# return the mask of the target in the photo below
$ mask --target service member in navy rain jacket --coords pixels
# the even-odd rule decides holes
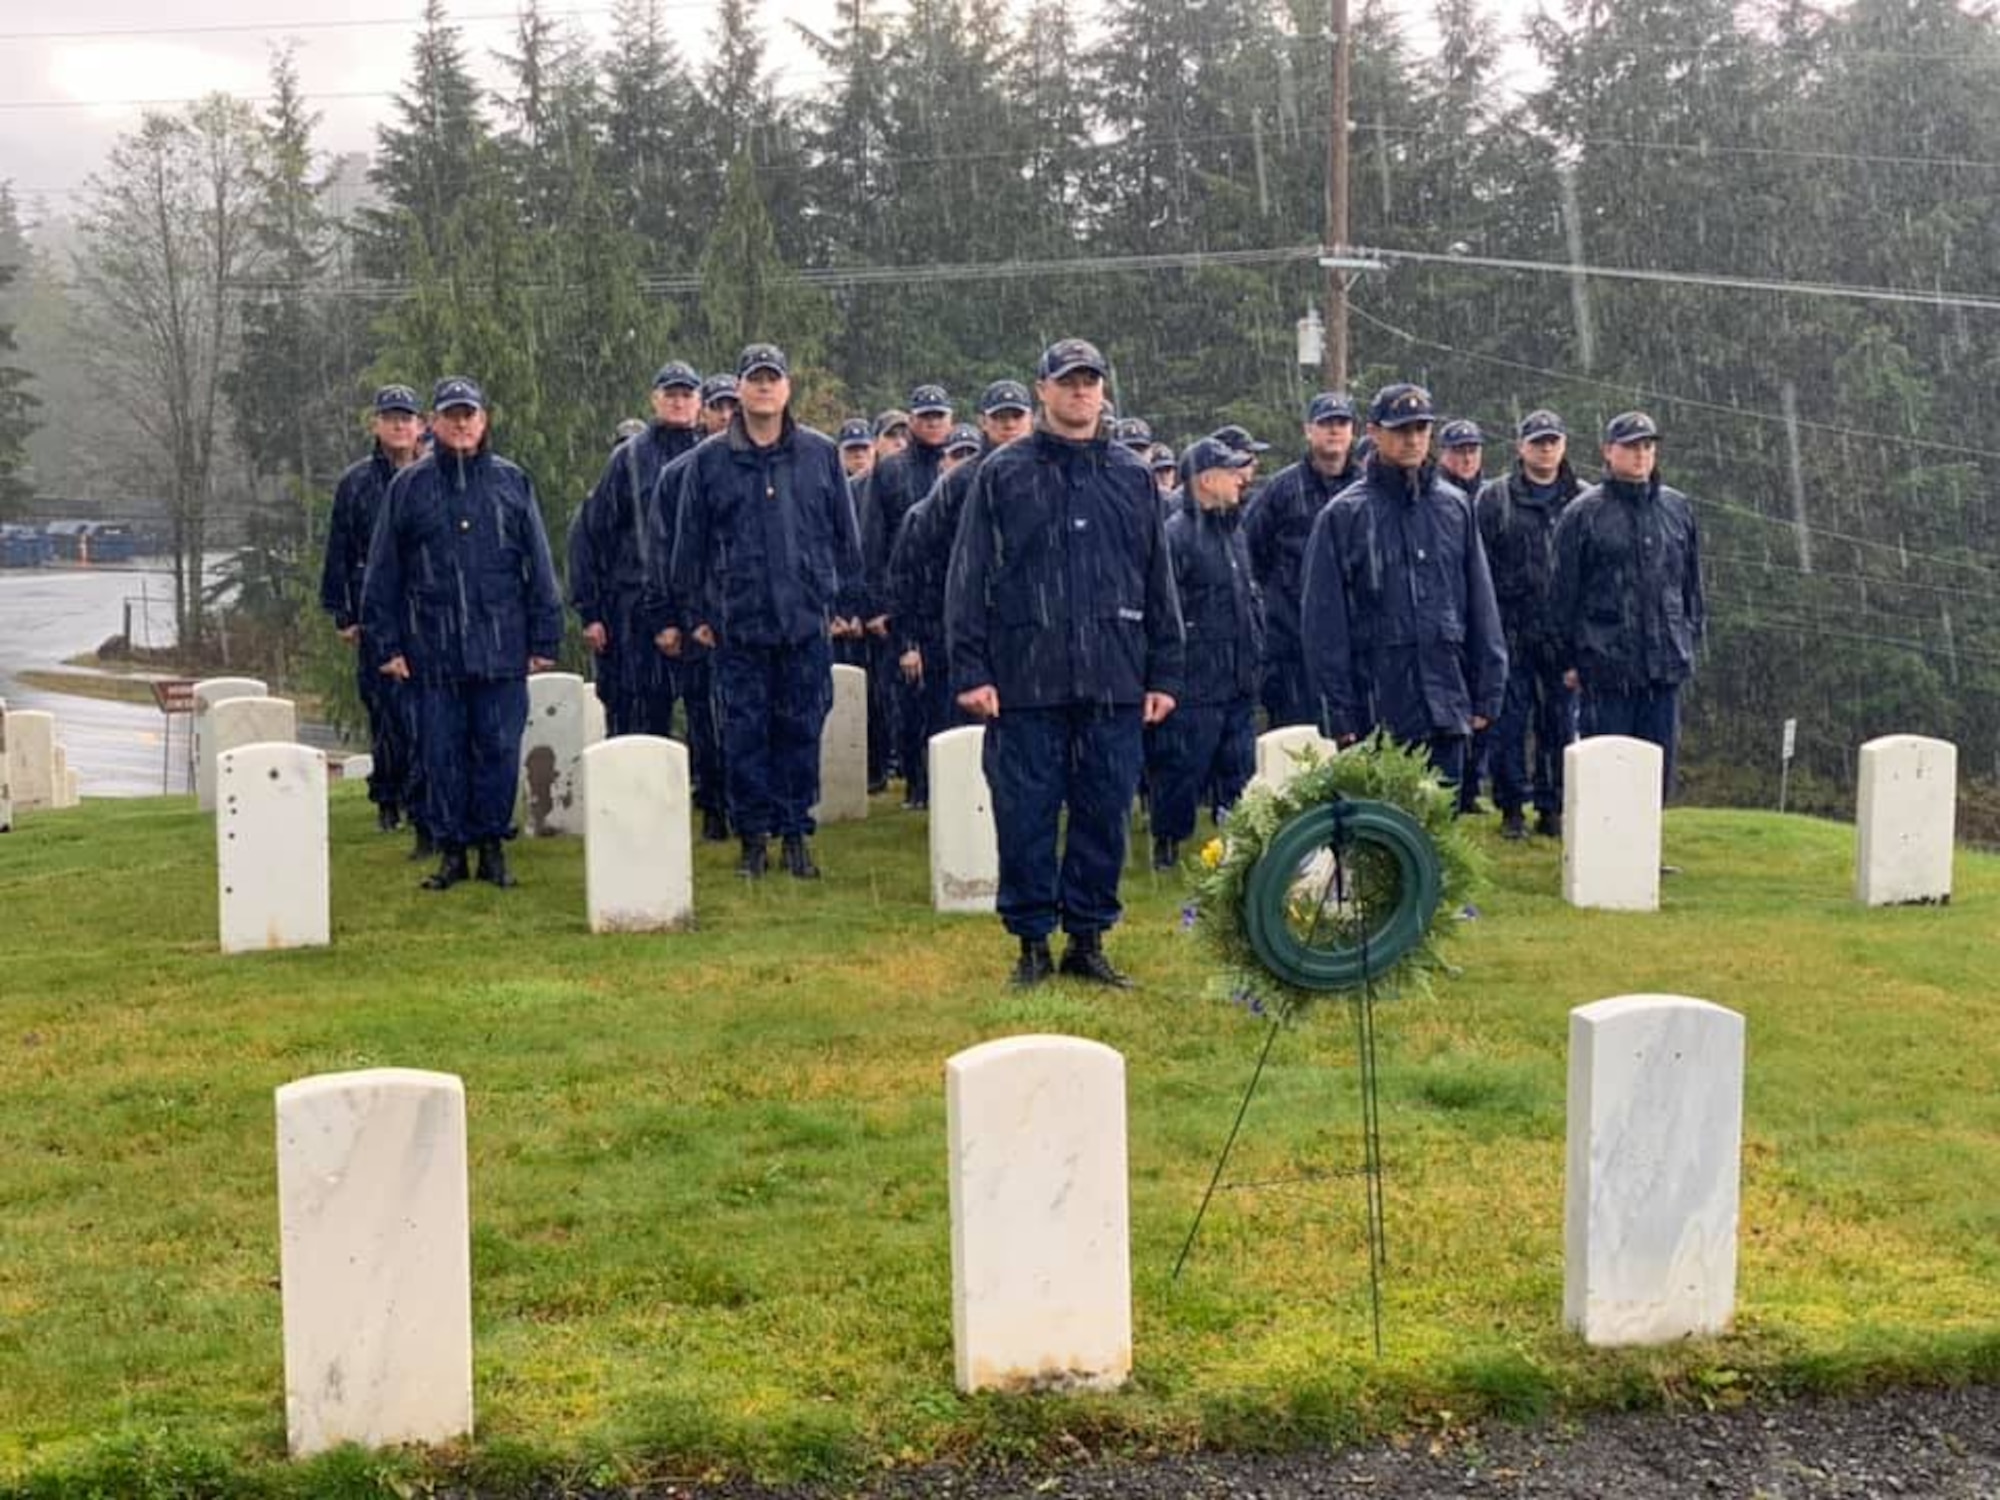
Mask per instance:
[[[1604,480],[1580,493],[1565,510],[1556,528],[1555,620],[1572,682],[1582,691],[1582,732],[1586,735],[1619,734],[1651,741],[1663,749],[1663,794],[1672,793],[1678,730],[1678,691],[1691,672],[1706,620],[1696,520],[1686,495],[1662,484],[1657,469],[1658,427],[1648,414],[1634,411],[1617,415],[1606,425],[1602,447]]]
[[[1186,632],[1184,689],[1171,716],[1147,732],[1147,764],[1155,869],[1172,869],[1179,863],[1181,842],[1193,835],[1201,795],[1208,789],[1217,816],[1234,804],[1254,769],[1254,711],[1262,628],[1240,509],[1255,460],[1210,438],[1200,440],[1189,449],[1182,508],[1166,522],[1166,535]]]
[[[1483,483],[1483,433],[1477,423],[1467,418],[1444,421],[1435,434],[1439,452],[1437,478],[1462,493],[1469,505],[1474,505]],[[1458,791],[1458,810],[1462,816],[1479,810],[1478,795],[1485,771],[1490,728],[1473,733],[1468,745]]]
[[[419,805],[421,783],[416,764],[416,727],[414,697],[402,684],[382,675],[372,643],[362,640],[362,585],[373,531],[387,488],[397,472],[418,460],[422,425],[419,399],[410,387],[388,384],[375,393],[372,422],[374,452],[342,473],[335,490],[321,584],[321,603],[342,639],[357,650],[357,685],[370,726],[372,765],[367,784],[381,830],[395,830],[406,812],[417,831],[417,858],[431,852]]]
[[[467,878],[467,847],[479,849],[479,877],[499,886],[512,885],[503,851],[518,791],[520,744],[528,710],[527,674],[552,666],[560,645],[562,605],[537,498],[527,474],[489,449],[486,401],[475,381],[449,376],[437,384],[433,397],[434,452],[397,475],[374,533],[364,591],[364,632],[375,644],[385,675],[414,683],[418,698],[428,826],[439,845],[442,861],[424,885],[441,890]]]
[[[923,686],[927,734],[934,735],[964,719],[954,701],[945,646],[945,595],[951,555],[960,519],[978,467],[993,450],[1027,433],[1032,421],[1031,399],[1025,385],[1009,379],[989,383],[979,403],[980,451],[946,475],[906,517],[891,556],[890,571],[892,606],[901,654],[898,664],[906,678]],[[920,760],[927,795],[927,764]]]
[[[596,691],[605,708],[609,735],[668,734],[673,719],[674,685],[670,668],[643,627],[638,613],[650,566],[647,512],[661,470],[700,441],[701,378],[690,366],[675,360],[657,371],[651,393],[654,420],[640,433],[618,444],[597,484],[579,510],[569,534],[569,599],[596,659]]]
[[[1157,495],[1143,459],[1109,440],[1101,424],[1107,366],[1095,346],[1065,338],[1044,351],[1036,384],[1042,415],[1034,432],[993,452],[979,467],[959,528],[947,588],[947,628],[952,680],[961,708],[988,725],[983,758],[999,837],[999,915],[1022,946],[1013,982],[1036,984],[1054,972],[1047,939],[1059,923],[1070,936],[1062,972],[1102,984],[1127,985],[1102,951],[1101,934],[1117,921],[1127,823],[1143,766],[1143,726],[1166,719],[1181,688],[1184,649],[1181,622]],[[1058,858],[1059,821],[1067,805],[1067,846]]]
[[[945,441],[952,427],[953,407],[943,386],[923,383],[910,392],[908,446],[878,461],[857,495],[866,579],[865,625],[869,642],[869,715],[871,727],[879,720],[889,734],[888,749],[905,778],[905,809],[922,807],[921,772],[913,763],[922,756],[922,712],[918,696],[897,670],[888,576],[889,558],[907,512],[928,494],[942,470]]]
[[[862,580],[859,540],[849,493],[833,441],[793,420],[789,407],[791,389],[786,355],[773,344],[752,344],[738,361],[740,411],[728,430],[706,441],[689,457],[680,492],[670,591],[673,602],[695,620],[694,639],[714,649],[715,685],[721,702],[729,817],[743,845],[739,873],[754,880],[765,872],[769,834],[782,836],[786,868],[798,879],[818,877],[807,840],[815,827],[809,810],[819,799],[820,739],[832,692],[829,635],[832,619],[849,614]],[[680,651],[680,627],[669,626],[659,642],[672,656]]]
[[[1368,432],[1373,445],[1360,480],[1324,507],[1314,524],[1305,555],[1302,618],[1309,679],[1322,704],[1322,730],[1344,745],[1380,726],[1403,744],[1425,748],[1443,779],[1456,785],[1468,736],[1496,716],[1504,695],[1507,659],[1489,572],[1471,506],[1458,491],[1438,482],[1427,454],[1435,415],[1430,395],[1420,387],[1399,383],[1383,387],[1370,403]]]
[[[1510,472],[1483,485],[1475,506],[1509,654],[1508,682],[1501,716],[1489,732],[1491,770],[1505,838],[1520,839],[1528,836],[1523,810],[1531,800],[1537,812],[1536,833],[1561,837],[1562,753],[1576,733],[1576,691],[1564,682],[1565,660],[1556,638],[1552,598],[1555,524],[1580,487],[1566,459],[1566,425],[1556,412],[1540,409],[1527,413],[1518,427],[1517,462]],[[1531,732],[1535,741],[1531,773],[1526,743]]]
[[[1261,682],[1261,697],[1269,728],[1318,722],[1318,703],[1307,684],[1300,622],[1303,556],[1314,521],[1327,502],[1359,476],[1351,460],[1355,431],[1355,410],[1346,393],[1322,391],[1310,401],[1303,429],[1307,449],[1300,461],[1280,471],[1245,504],[1243,526],[1253,572],[1263,598],[1265,654]]]

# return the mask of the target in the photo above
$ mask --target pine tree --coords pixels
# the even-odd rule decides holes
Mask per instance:
[[[504,124],[498,140],[522,210],[531,224],[549,228],[562,223],[578,172],[587,171],[601,152],[599,96],[588,53],[572,32],[543,13],[538,0],[527,0],[516,16],[515,52],[495,54],[511,86],[495,96]]]
[[[725,202],[700,259],[701,291],[697,318],[704,356],[712,367],[731,368],[742,346],[753,341],[773,341],[785,347],[793,367],[795,383],[808,368],[821,364],[836,317],[825,296],[801,282],[780,256],[775,227],[763,201],[749,151],[744,150],[730,164]]]
[[[34,495],[28,475],[27,440],[37,426],[35,414],[40,402],[29,389],[31,374],[17,363],[10,289],[26,268],[29,252],[9,183],[0,181],[0,520],[17,513]]]
[[[443,0],[425,0],[422,30],[414,46],[412,77],[392,104],[397,123],[377,126],[379,152],[369,178],[388,200],[389,208],[365,210],[361,218],[361,261],[365,272],[385,280],[398,280],[417,241],[435,248],[446,222],[472,190],[474,165],[489,134],[456,28],[449,24]]]
[[[665,23],[660,0],[618,0],[613,9],[612,43],[603,60],[605,102],[604,181],[611,186],[622,220],[657,257],[690,239],[692,221],[687,209],[685,176],[695,152],[693,85]]]

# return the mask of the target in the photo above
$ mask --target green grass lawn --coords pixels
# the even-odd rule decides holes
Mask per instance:
[[[1013,947],[994,920],[931,915],[922,821],[877,798],[871,820],[821,837],[825,882],[736,885],[730,846],[698,849],[696,933],[592,938],[584,925],[579,843],[517,844],[518,889],[418,893],[402,840],[377,835],[358,786],[334,791],[334,946],[227,960],[217,954],[212,829],[187,798],[105,802],[27,817],[0,844],[0,1493],[357,1493],[406,1473],[391,1460],[336,1459],[285,1470],[272,1090],[308,1074],[392,1064],[460,1073],[468,1089],[479,1441],[452,1461],[481,1481],[703,1473],[846,1474],[873,1464],[1106,1446],[1277,1445],[1670,1399],[1731,1400],[1746,1392],[2000,1375],[2000,861],[1962,853],[1951,908],[1862,911],[1850,902],[1852,830],[1805,820],[1702,810],[1668,816],[1666,910],[1651,917],[1572,912],[1559,901],[1556,846],[1493,844],[1495,883],[1452,952],[1463,972],[1379,1012],[1389,1246],[1385,1355],[1371,1350],[1352,1024],[1338,1007],[1280,1038],[1226,1181],[1200,1239],[1181,1282],[1168,1277],[1263,1037],[1260,1022],[1216,997],[1179,920],[1182,883],[1132,868],[1114,954],[1145,983],[1135,994],[1004,987]],[[965,1399],[952,1388],[943,1061],[961,1047],[1031,1030],[1085,1035],[1128,1058],[1136,1347],[1133,1383],[1117,1396]],[[1566,1012],[1578,1003],[1641,990],[1688,993],[1748,1016],[1748,1080],[1737,1332],[1650,1351],[1591,1352],[1560,1328]]]

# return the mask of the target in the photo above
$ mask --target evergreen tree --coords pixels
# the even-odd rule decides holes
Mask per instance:
[[[407,259],[418,241],[435,248],[447,221],[472,190],[474,165],[489,134],[456,28],[449,24],[443,0],[424,0],[423,27],[414,46],[412,77],[391,106],[397,123],[377,126],[379,151],[369,178],[388,201],[389,208],[365,210],[361,217],[363,270],[381,279],[396,280],[404,274]]]
[[[685,175],[695,156],[693,85],[664,21],[661,0],[618,0],[613,9],[612,42],[603,62],[605,103],[604,180],[612,189],[622,220],[657,259],[690,240],[692,222],[685,199]]]
[[[600,154],[600,114],[597,85],[587,52],[574,34],[545,14],[538,0],[527,0],[516,16],[515,52],[495,54],[511,86],[495,96],[504,125],[500,135],[501,157],[513,179],[521,208],[531,224],[548,228],[562,224],[578,173],[589,171]]]

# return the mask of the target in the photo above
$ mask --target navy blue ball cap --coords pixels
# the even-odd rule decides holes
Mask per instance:
[[[1267,451],[1271,445],[1254,438],[1245,427],[1235,424],[1229,424],[1218,429],[1209,436],[1227,447],[1245,455],[1253,455]]]
[[[692,367],[682,361],[671,361],[661,367],[654,377],[653,384],[654,389],[682,389],[699,390],[701,386],[701,377]]]
[[[1368,418],[1370,424],[1390,429],[1411,425],[1433,423],[1436,417],[1435,406],[1429,390],[1415,384],[1400,382],[1387,385],[1377,391],[1370,404]]]
[[[414,390],[406,385],[391,384],[378,388],[373,399],[373,408],[376,414],[404,413],[415,414],[421,412],[421,404]]]
[[[1188,475],[1193,476],[1214,468],[1240,469],[1252,466],[1256,460],[1249,451],[1232,446],[1218,436],[1211,436],[1199,440],[1189,448],[1185,462]]]
[[[1172,447],[1164,443],[1155,443],[1148,456],[1149,467],[1154,470],[1171,469],[1177,467],[1178,461],[1176,453]]]
[[[1025,385],[1015,380],[1003,379],[990,383],[982,393],[978,408],[981,415],[990,415],[1010,411],[1026,412],[1032,410],[1031,397]]]
[[[1485,439],[1482,431],[1476,422],[1466,419],[1454,419],[1443,424],[1439,431],[1438,441],[1440,448],[1472,447],[1483,446]]]
[[[1113,432],[1114,440],[1143,454],[1153,445],[1154,437],[1150,424],[1142,418],[1128,417],[1117,420]]]
[[[759,371],[771,371],[782,377],[789,377],[789,362],[783,350],[774,344],[766,343],[753,343],[745,347],[740,354],[736,371],[739,381]]]
[[[1308,408],[1307,418],[1310,423],[1317,424],[1345,420],[1351,424],[1355,419],[1356,411],[1353,401],[1347,393],[1334,391],[1323,391],[1313,397]]]
[[[1604,442],[1608,444],[1625,444],[1648,440],[1658,440],[1660,435],[1658,426],[1650,415],[1642,411],[1630,411],[1613,416],[1607,423],[1604,430]]]
[[[725,373],[708,376],[700,385],[700,395],[704,405],[711,405],[723,400],[734,401],[738,399],[736,376]]]
[[[1077,338],[1065,338],[1052,343],[1045,349],[1038,366],[1038,379],[1057,379],[1080,370],[1092,371],[1101,377],[1108,375],[1108,364],[1096,346],[1085,340]]]
[[[838,435],[838,445],[842,448],[871,447],[875,436],[870,422],[865,418],[849,418],[842,423]]]
[[[953,410],[953,405],[945,389],[939,384],[921,384],[911,390],[907,409],[912,416],[948,414]]]
[[[910,420],[910,414],[899,409],[887,409],[877,415],[873,425],[874,434],[879,437],[891,434],[900,429],[907,431]]]
[[[1549,436],[1567,436],[1567,427],[1562,417],[1552,410],[1544,408],[1531,411],[1522,418],[1518,427],[1518,437],[1523,440]]]
[[[983,446],[982,436],[975,426],[965,423],[960,423],[952,428],[943,445],[946,454],[969,450],[975,451]]]
[[[435,383],[431,405],[433,410],[442,411],[453,407],[466,406],[481,410],[486,409],[486,399],[479,385],[467,376],[446,376]]]

